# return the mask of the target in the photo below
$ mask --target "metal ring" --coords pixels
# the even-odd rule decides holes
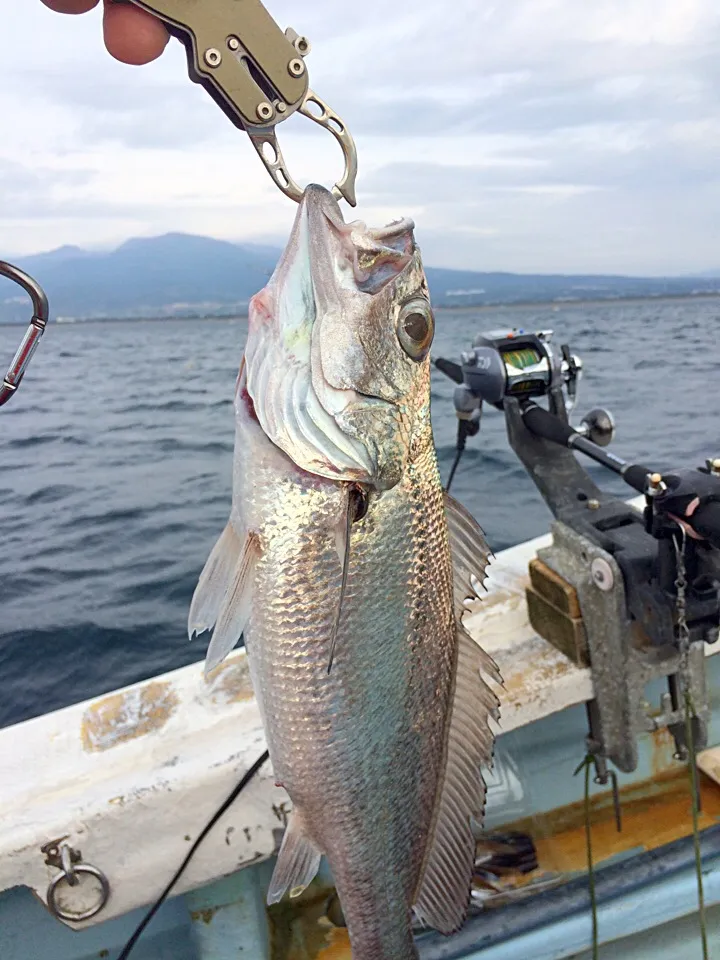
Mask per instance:
[[[110,895],[110,885],[106,876],[97,868],[89,864],[79,863],[74,865],[74,873],[92,875],[100,881],[101,889],[101,895],[99,903],[95,906],[81,913],[74,914],[65,912],[56,904],[56,894],[59,884],[63,881],[67,881],[71,885],[68,875],[63,871],[53,877],[49,884],[47,892],[47,906],[51,913],[58,919],[73,922],[80,922],[90,919],[95,916],[105,907]]]

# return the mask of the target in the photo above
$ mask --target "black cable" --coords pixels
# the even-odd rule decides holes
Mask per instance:
[[[203,829],[196,840],[192,845],[181,865],[165,889],[128,940],[117,960],[127,960],[143,932],[162,905],[185,870],[200,845],[210,831],[269,758],[267,749],[245,774]]]
[[[449,492],[454,476],[465,448],[468,437],[476,435],[479,431],[480,424],[478,419],[469,419],[464,417],[458,419],[458,429],[456,445],[456,455],[449,476],[445,492]]]
[[[451,468],[447,484],[445,490],[449,492],[456,471],[465,448],[464,444],[461,446],[458,445],[455,458]]]

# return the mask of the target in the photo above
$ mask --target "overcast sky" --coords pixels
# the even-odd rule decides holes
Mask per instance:
[[[375,225],[404,215],[413,216],[426,263],[489,270],[673,274],[720,268],[720,4],[715,0],[415,0],[307,0],[265,0],[274,18],[308,36],[314,45],[308,63],[312,87],[344,118],[357,141],[360,165],[357,216]],[[99,13],[70,18],[51,13],[37,0],[0,0],[0,256],[34,252],[66,244],[113,246],[130,236],[180,231],[283,244],[296,208],[274,186],[245,135],[235,129],[202,89],[188,81],[183,49],[174,40],[157,64],[132,68],[113,61],[101,46]],[[292,118],[278,130],[295,178],[331,184],[339,171],[340,154],[332,137],[303,118]]]

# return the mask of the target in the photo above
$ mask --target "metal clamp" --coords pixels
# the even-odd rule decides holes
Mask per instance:
[[[83,862],[81,852],[72,848],[63,837],[45,844],[41,849],[46,855],[45,863],[61,870],[51,880],[48,886],[46,898],[48,908],[55,917],[61,920],[76,923],[88,920],[97,915],[107,904],[110,894],[110,884],[104,873],[93,865]],[[63,883],[73,888],[79,884],[79,875],[94,876],[100,883],[100,895],[97,903],[87,909],[73,912],[60,906],[57,901],[57,895]]]
[[[0,276],[4,276],[18,284],[28,293],[32,301],[33,313],[30,323],[5,377],[0,387],[0,406],[6,403],[16,392],[47,325],[49,314],[48,300],[44,292],[37,282],[22,270],[6,262],[0,260]]]
[[[185,45],[190,79],[202,85],[233,123],[248,134],[262,162],[275,183],[284,194],[299,203],[304,191],[290,174],[276,136],[276,127],[296,112],[308,118],[331,133],[343,151],[344,169],[331,191],[337,200],[343,198],[353,207],[356,203],[357,152],[355,144],[345,123],[309,86],[309,75],[305,59],[310,51],[310,41],[289,27],[284,32],[272,18],[260,0],[201,0],[130,0],[133,4],[163,20],[169,32]]]

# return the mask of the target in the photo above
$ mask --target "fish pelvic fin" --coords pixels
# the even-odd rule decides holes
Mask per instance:
[[[206,658],[205,676],[224,660],[239,640],[249,620],[253,591],[255,568],[260,555],[259,538],[252,532],[240,536],[230,520],[214,547],[202,572],[191,603],[188,621],[189,637],[214,627]]]
[[[290,815],[268,891],[267,896],[267,904],[278,903],[289,889],[291,897],[299,896],[314,878],[320,866],[321,852],[307,835],[304,821],[296,809]]]
[[[499,701],[483,675],[501,683],[497,666],[461,625],[464,598],[477,594],[473,582],[482,584],[490,553],[481,530],[472,516],[453,499],[446,495],[446,509],[453,566],[457,629],[457,658],[453,699],[451,708],[445,762],[422,874],[413,906],[415,914],[421,921],[445,934],[455,932],[463,923],[468,909],[476,846],[472,821],[481,822],[484,814],[486,788],[481,768],[492,766],[494,736],[489,720],[499,720]]]

